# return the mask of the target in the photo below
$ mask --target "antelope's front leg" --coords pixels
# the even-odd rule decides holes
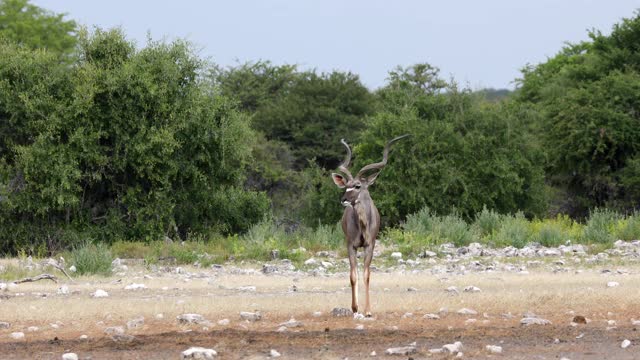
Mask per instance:
[[[350,280],[352,292],[352,305],[351,307],[353,312],[356,313],[358,312],[358,277],[357,268],[356,251],[353,247],[349,246],[348,253],[349,253],[350,271]]]
[[[370,267],[373,256],[373,251],[374,245],[370,245],[364,248],[365,259],[364,260],[364,270],[363,275],[365,286],[366,301],[365,306],[365,316],[370,317],[372,316],[370,306],[370,295],[369,291],[370,277]]]

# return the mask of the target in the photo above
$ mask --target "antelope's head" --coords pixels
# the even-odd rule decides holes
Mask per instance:
[[[332,173],[332,178],[335,184],[340,188],[344,188],[345,192],[341,199],[342,206],[355,206],[364,196],[368,196],[368,187],[373,184],[380,173],[387,163],[390,147],[395,142],[410,135],[406,134],[389,141],[385,146],[383,153],[383,159],[381,162],[369,164],[365,166],[359,171],[355,177],[352,176],[348,168],[351,160],[351,149],[344,139],[341,139],[341,143],[346,147],[347,151],[346,157],[342,164],[337,169],[344,174]]]

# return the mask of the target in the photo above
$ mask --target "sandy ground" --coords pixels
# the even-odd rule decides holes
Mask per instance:
[[[601,267],[555,274],[544,270],[523,274],[498,272],[457,275],[432,275],[427,270],[414,275],[410,272],[374,273],[372,277],[372,299],[373,321],[331,317],[333,307],[350,307],[350,293],[347,274],[285,276],[260,274],[232,275],[193,269],[189,278],[172,273],[155,273],[145,279],[143,269],[130,269],[125,277],[79,278],[73,283],[65,282],[72,294],[59,296],[55,291],[62,285],[44,281],[22,284],[8,291],[0,302],[0,320],[11,323],[10,329],[0,329],[0,359],[60,359],[64,352],[76,352],[81,359],[179,359],[181,352],[194,345],[215,349],[221,359],[268,359],[270,349],[278,350],[284,359],[447,358],[444,354],[432,354],[428,351],[456,341],[463,342],[465,359],[505,358],[513,359],[640,359],[640,334],[631,322],[632,318],[640,319],[640,267],[624,267],[629,274],[601,273]],[[143,316],[144,325],[126,331],[135,338],[129,341],[115,341],[103,331],[110,326],[126,326],[127,321]],[[179,325],[175,317],[185,313],[199,313],[210,321],[209,325]],[[416,342],[417,353],[407,356],[384,355],[387,348],[407,345]],[[550,325],[520,325],[521,316],[528,311],[551,321]],[[248,322],[240,319],[240,311],[260,311],[263,317],[259,322]],[[278,333],[279,324],[293,318],[304,325]],[[486,345],[502,345],[503,355],[492,355],[485,350]],[[106,290],[111,296],[101,299],[89,297],[97,289]],[[447,307],[448,313],[440,312],[441,319],[433,320],[422,318],[426,313],[437,313]],[[576,314],[588,319],[588,324],[570,325]],[[147,289],[124,290],[125,284],[142,283]],[[477,310],[477,315],[459,315],[455,312],[462,308]],[[477,293],[466,293],[461,290],[470,284],[483,290]],[[25,333],[25,340],[13,340],[9,334],[20,331]],[[461,292],[455,296],[444,290],[455,285]],[[623,350],[620,345],[625,338],[631,341],[631,347]],[[256,286],[255,291],[239,291],[240,286]],[[620,286],[607,288],[608,281],[620,282]],[[229,325],[218,325],[221,319],[229,319]],[[79,340],[80,335],[88,335],[88,340]]]

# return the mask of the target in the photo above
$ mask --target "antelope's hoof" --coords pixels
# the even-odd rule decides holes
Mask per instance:
[[[358,312],[358,307],[356,306],[352,306],[352,310],[353,314],[359,313]]]
[[[366,312],[365,317],[370,318],[372,317],[372,313],[370,312]]]

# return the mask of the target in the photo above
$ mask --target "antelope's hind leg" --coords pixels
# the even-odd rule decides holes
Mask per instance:
[[[365,285],[365,294],[366,298],[365,309],[365,317],[372,317],[371,311],[370,304],[370,286],[369,288],[370,280],[370,266],[372,261],[373,255],[373,251],[374,245],[370,245],[364,248],[364,265],[363,278]]]

